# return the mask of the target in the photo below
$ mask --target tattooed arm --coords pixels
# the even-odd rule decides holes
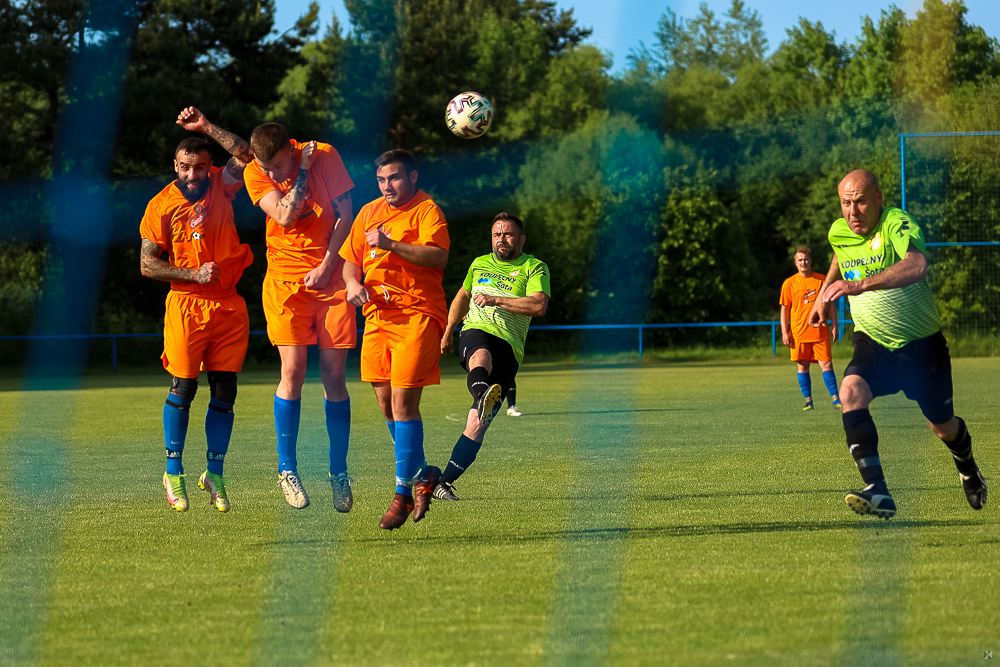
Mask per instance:
[[[301,151],[299,171],[291,188],[283,197],[278,190],[273,190],[264,195],[258,202],[261,209],[280,226],[287,228],[295,224],[298,218],[305,201],[308,170],[314,159],[317,143],[313,141],[302,146]]]
[[[142,239],[140,254],[140,269],[143,276],[164,282],[177,281],[187,281],[202,284],[209,284],[218,279],[220,272],[218,265],[213,262],[208,262],[202,265],[197,269],[188,269],[175,266],[161,259],[163,249],[157,244],[147,239]]]
[[[306,275],[303,282],[308,289],[324,289],[335,275],[342,259],[339,255],[340,249],[349,234],[354,220],[353,208],[350,190],[333,199],[332,203],[338,219],[331,233],[327,251],[321,264]]]
[[[236,181],[243,181],[243,170],[253,157],[248,143],[238,136],[219,127],[207,119],[204,114],[194,107],[187,107],[179,114],[176,123],[187,130],[205,134],[214,140],[233,156],[227,164],[226,169],[228,174]]]

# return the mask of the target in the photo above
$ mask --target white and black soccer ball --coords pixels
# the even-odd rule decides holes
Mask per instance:
[[[446,110],[446,120],[449,130],[458,137],[468,139],[480,137],[488,131],[492,123],[494,115],[493,106],[487,98],[475,91],[468,91],[455,96],[449,103]]]

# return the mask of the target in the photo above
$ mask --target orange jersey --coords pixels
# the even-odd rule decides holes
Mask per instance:
[[[252,263],[253,256],[248,245],[240,243],[234,220],[232,201],[243,184],[239,182],[228,185],[223,182],[223,169],[212,167],[209,176],[210,184],[204,196],[197,202],[191,203],[184,197],[174,181],[154,197],[148,204],[140,226],[141,237],[157,244],[168,253],[170,263],[180,268],[195,269],[208,262],[215,262],[220,268],[220,278],[216,282],[204,285],[189,281],[171,281],[172,291],[210,297],[223,297],[235,294],[235,287],[244,269]]]
[[[818,328],[811,327],[808,323],[808,319],[819,291],[826,275],[813,272],[810,277],[804,278],[797,273],[784,281],[781,291],[780,304],[788,309],[788,321],[795,343],[815,342],[829,339],[828,327],[825,323]]]
[[[382,197],[365,205],[358,213],[351,231],[339,253],[344,259],[361,267],[364,275],[364,283],[371,298],[362,311],[367,318],[378,308],[411,309],[428,314],[440,323],[443,330],[447,323],[447,305],[442,284],[443,270],[418,266],[387,250],[370,247],[366,241],[366,232],[384,225],[384,233],[391,239],[414,245],[430,245],[448,250],[450,246],[447,224],[441,210],[425,192],[419,189],[415,196],[401,208],[390,207]]]
[[[268,275],[277,280],[298,282],[321,263],[328,249],[330,235],[335,227],[337,216],[333,206],[333,200],[352,189],[354,185],[337,151],[330,144],[318,143],[307,177],[305,201],[297,221],[290,227],[281,227],[268,215],[266,225]],[[297,165],[284,182],[276,183],[263,173],[256,161],[251,161],[245,170],[245,180],[249,196],[255,205],[271,191],[277,191],[283,198],[292,187],[299,172]],[[291,139],[295,163],[300,161],[301,148],[304,144]]]

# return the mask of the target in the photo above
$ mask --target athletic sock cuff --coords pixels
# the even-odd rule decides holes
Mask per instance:
[[[293,400],[283,399],[275,395],[274,400],[276,405],[284,406],[293,408],[301,405],[301,398]]]
[[[209,403],[209,408],[216,410],[220,412],[231,412],[234,406],[234,403],[228,403],[220,400],[215,397],[211,397]]]
[[[863,424],[872,419],[869,409],[860,409],[844,412],[842,415],[843,422],[845,430],[855,428]]]

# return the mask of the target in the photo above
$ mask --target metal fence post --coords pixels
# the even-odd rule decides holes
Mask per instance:
[[[905,135],[900,134],[900,151],[901,185],[901,204],[900,208],[905,211],[906,209],[906,188],[905,165]]]
[[[117,337],[113,335],[111,337],[112,341],[113,363],[113,371],[117,373]]]
[[[641,359],[643,356],[643,326],[638,324],[639,338],[639,355]]]
[[[770,326],[771,326],[772,350],[772,356],[776,356],[776,329],[775,324],[773,321]]]

